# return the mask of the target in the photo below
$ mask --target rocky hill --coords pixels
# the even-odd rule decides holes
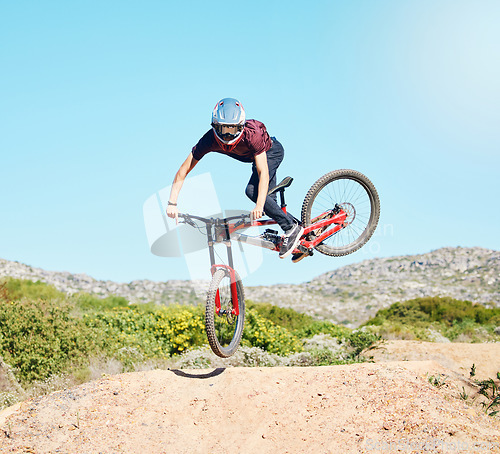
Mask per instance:
[[[194,281],[172,280],[164,282],[158,282],[147,280],[138,280],[127,283],[97,280],[83,273],[73,274],[66,272],[49,271],[16,262],[0,259],[0,278],[9,276],[14,278],[45,282],[52,285],[58,290],[71,295],[80,292],[84,292],[104,297],[112,295],[122,296],[135,303],[155,302],[159,304],[169,304],[177,302],[183,304],[189,303],[199,299],[196,295],[202,295],[208,286],[208,282],[200,281]]]
[[[375,314],[377,310],[398,301],[427,296],[445,296],[482,303],[488,306],[500,306],[500,252],[479,248],[442,248],[426,254],[374,259],[343,267],[319,276],[309,282],[295,285],[289,284],[245,288],[247,299],[262,302],[267,302],[284,307],[291,307],[301,312],[353,326],[357,326]],[[157,282],[142,280],[125,283],[96,280],[84,274],[71,274],[67,272],[54,272],[31,267],[20,263],[0,259],[0,275],[46,282],[67,293],[86,292],[104,296],[112,294],[122,296],[134,302],[154,301],[160,304],[169,304],[173,302],[188,303],[199,300],[207,286],[207,282],[177,281]]]
[[[276,285],[272,287],[255,287],[247,290],[248,298],[258,301],[268,301],[274,304],[290,306],[301,312],[307,312],[321,318],[329,319],[351,326],[356,326],[370,318],[380,309],[386,307],[395,302],[426,296],[449,296],[457,299],[473,301],[489,306],[500,306],[500,252],[479,248],[443,248],[425,254],[374,259],[343,267],[321,275],[309,282],[299,285]]]

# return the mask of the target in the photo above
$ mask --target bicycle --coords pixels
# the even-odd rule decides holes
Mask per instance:
[[[377,191],[371,181],[360,172],[345,169],[330,172],[322,176],[311,186],[304,199],[301,212],[301,223],[305,227],[299,244],[293,253],[293,260],[298,261],[313,254],[314,250],[329,256],[342,256],[350,254],[361,248],[372,236],[377,226],[380,213],[380,203]],[[208,341],[213,352],[218,356],[224,358],[232,356],[239,346],[243,333],[245,314],[244,290],[241,279],[234,268],[231,241],[238,241],[279,252],[283,237],[276,231],[269,229],[257,236],[250,236],[237,231],[256,226],[266,226],[277,224],[273,219],[252,220],[248,214],[244,214],[222,218],[205,218],[189,214],[178,214],[182,221],[194,227],[200,228],[194,221],[200,221],[205,224],[211,267],[212,278],[207,294],[205,313],[205,325]],[[287,177],[268,192],[269,196],[279,192],[282,211],[286,211],[285,190],[293,181],[292,177]],[[217,264],[215,259],[214,244],[220,242],[226,245],[228,264]]]

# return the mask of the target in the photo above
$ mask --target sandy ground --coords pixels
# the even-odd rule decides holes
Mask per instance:
[[[352,365],[299,368],[234,368],[202,370],[162,370],[116,375],[19,404],[0,413],[0,453],[316,453],[449,453],[500,453],[500,418],[486,416],[478,400],[473,399],[469,378],[470,367],[475,364],[479,378],[491,378],[500,368],[500,344],[442,344],[402,341],[392,341],[373,353],[376,362]],[[438,388],[429,383],[429,375],[440,377],[444,385]],[[464,388],[470,395],[466,402],[458,396]]]
[[[452,371],[470,378],[470,372],[473,365],[475,365],[476,378],[481,380],[495,377],[497,372],[500,372],[500,343],[486,343],[482,344],[464,343],[435,343],[416,341],[406,341],[399,340],[395,341],[388,341],[375,350],[369,352],[375,362],[399,360],[402,361],[412,361],[433,360]]]

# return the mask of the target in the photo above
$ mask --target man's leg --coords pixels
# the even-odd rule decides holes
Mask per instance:
[[[276,200],[276,193],[271,196],[267,196],[264,206],[264,210],[266,214],[276,221],[285,232],[291,229],[295,224],[294,218],[283,212]],[[272,189],[276,184],[276,172],[284,157],[284,151],[282,146],[277,140],[273,139],[273,144],[271,148],[267,153],[267,158],[269,173],[269,188]],[[245,191],[247,196],[254,202],[257,202],[259,177],[255,165],[252,165],[252,174]]]

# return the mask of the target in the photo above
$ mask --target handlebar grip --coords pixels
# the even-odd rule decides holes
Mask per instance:
[[[189,225],[194,226],[196,225],[189,215],[181,213],[178,213],[178,218],[182,220],[178,221],[181,223],[185,223]]]

